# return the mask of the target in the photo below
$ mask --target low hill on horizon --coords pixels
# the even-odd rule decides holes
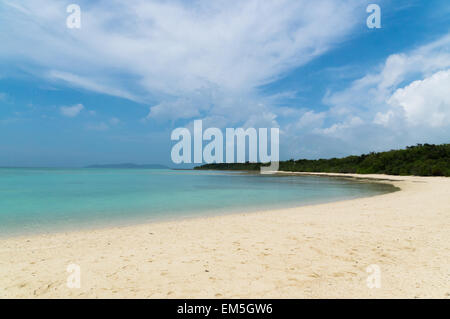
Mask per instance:
[[[146,164],[142,165],[130,163],[123,163],[119,164],[108,164],[92,165],[84,167],[86,168],[102,168],[121,169],[169,169],[169,167],[163,165],[157,164]]]
[[[374,152],[358,156],[350,156],[342,158],[338,158],[311,160],[304,159],[284,161],[280,161],[279,171],[306,172],[343,173],[374,174],[403,175],[430,176],[450,176],[450,144],[432,145],[434,144],[420,144],[399,150],[392,150],[384,152]],[[263,163],[250,163],[232,163],[208,164],[197,167],[194,169],[203,170],[259,170]]]

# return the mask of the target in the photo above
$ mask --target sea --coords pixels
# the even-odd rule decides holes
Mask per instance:
[[[132,225],[142,223],[202,217],[236,213],[242,213],[323,203],[377,195],[394,191],[394,186],[385,184],[330,177],[268,175],[246,172],[149,169],[121,169],[87,168],[68,169],[54,168],[0,168],[0,236],[10,236],[59,232],[85,229]]]

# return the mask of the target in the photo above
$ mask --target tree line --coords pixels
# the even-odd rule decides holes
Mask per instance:
[[[280,163],[279,170],[283,171],[304,172],[350,173],[367,174],[411,175],[422,176],[450,176],[450,144],[432,145],[434,144],[420,144],[399,150],[392,150],[384,152],[374,152],[358,156],[350,156],[342,158],[338,158],[311,160],[305,159],[282,161]],[[248,163],[222,163],[208,164],[197,167],[195,169],[205,170],[209,169],[218,170],[259,170],[263,163]]]

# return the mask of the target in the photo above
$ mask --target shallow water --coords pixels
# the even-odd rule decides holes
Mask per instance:
[[[393,186],[376,183],[365,183],[345,179],[307,176],[282,176],[251,174],[238,172],[110,169],[35,169],[4,168],[0,170],[0,236],[50,232],[84,228],[125,225],[143,222],[267,209],[280,208],[369,196],[394,191]]]

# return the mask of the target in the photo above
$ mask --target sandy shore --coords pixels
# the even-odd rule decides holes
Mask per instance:
[[[373,197],[311,206],[257,213],[222,216],[117,228],[5,239],[0,241],[0,298],[41,298],[103,298],[107,297],[144,298],[422,298],[450,298],[450,178],[403,177],[364,175],[363,178],[384,178],[402,190],[397,192]],[[67,288],[68,264],[78,264],[81,270],[81,289]],[[366,269],[370,264],[379,267],[381,288],[368,289]]]

